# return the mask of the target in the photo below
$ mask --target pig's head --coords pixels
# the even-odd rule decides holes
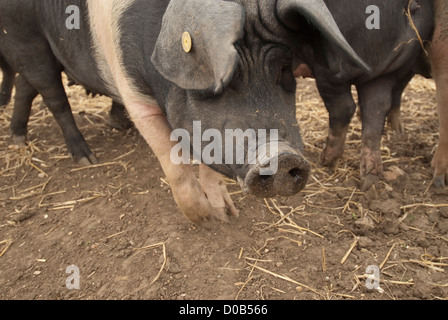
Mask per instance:
[[[292,196],[304,188],[310,173],[310,166],[303,155],[303,145],[296,117],[296,105],[295,100],[296,84],[293,72],[294,58],[299,54],[303,39],[311,39],[309,32],[317,34],[341,53],[341,57],[361,67],[366,67],[344,39],[324,3],[320,0],[237,0],[233,2],[217,0],[172,0],[164,17],[161,31],[152,58],[152,62],[161,75],[174,84],[168,96],[166,108],[168,119],[174,129],[182,128],[190,134],[190,142],[196,157],[206,154],[212,156],[214,161],[207,162],[213,169],[239,181],[245,191],[261,197]],[[209,149],[213,143],[213,152]]]

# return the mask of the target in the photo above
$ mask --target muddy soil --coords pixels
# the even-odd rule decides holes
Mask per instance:
[[[448,294],[448,190],[433,188],[431,162],[438,139],[438,124],[434,82],[416,77],[404,94],[402,113],[405,133],[400,135],[385,129],[382,151],[386,175],[378,187],[366,193],[359,191],[359,164],[361,128],[358,118],[353,119],[343,156],[333,168],[323,168],[317,163],[327,134],[327,116],[313,81],[299,80],[297,100],[297,115],[306,145],[306,155],[313,164],[313,173],[306,190],[291,198],[260,199],[242,194],[234,182],[228,181],[233,200],[241,215],[227,224],[212,222],[203,227],[195,226],[185,219],[177,208],[157,159],[134,128],[121,132],[106,126],[106,120],[110,101],[104,97],[88,98],[80,88],[68,88],[77,124],[100,161],[98,166],[80,167],[69,157],[59,128],[39,98],[34,103],[27,148],[13,146],[9,133],[12,104],[0,110],[0,299],[125,299],[178,300],[227,299],[234,300],[351,299],[362,300],[391,299],[447,299]],[[77,283],[67,268],[73,265],[79,269],[79,289],[72,289]],[[376,270],[379,276],[379,284],[371,276]]]

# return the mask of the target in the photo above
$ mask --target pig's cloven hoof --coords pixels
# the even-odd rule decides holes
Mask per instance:
[[[239,217],[239,212],[236,208],[229,194],[225,183],[223,180],[224,177],[210,168],[201,163],[199,171],[199,181],[202,188],[213,209],[211,216],[223,222],[228,223],[229,221],[228,214],[235,217]]]
[[[344,146],[347,133],[348,127],[344,128],[339,131],[337,133],[336,130],[331,129],[329,130],[334,132],[329,134],[326,141],[326,145],[320,157],[320,164],[326,167],[330,166],[339,158],[343,156],[344,150]]]
[[[122,131],[126,130],[132,127],[134,125],[133,124],[128,118],[124,117],[120,117],[112,115],[110,115],[106,121],[106,124],[110,127],[117,130]]]
[[[379,183],[379,177],[376,175],[372,174],[368,174],[367,176],[361,178],[361,184],[360,186],[361,192],[366,192],[370,190],[373,186],[378,187]]]
[[[98,164],[98,161],[95,155],[91,154],[88,156],[84,157],[77,161],[80,166],[88,166],[96,164]]]
[[[331,147],[327,145],[321,154],[319,161],[322,166],[327,167],[331,166],[338,159],[342,157],[344,150],[343,146],[341,147]]]
[[[442,174],[442,175],[434,177],[434,185],[438,188],[443,188],[448,185],[448,174]]]
[[[212,206],[207,198],[198,181],[194,178],[195,179],[188,179],[181,183],[176,184],[170,183],[171,189],[173,193],[174,198],[181,211],[186,218],[192,222],[196,224],[200,224],[210,216],[214,210]]]
[[[378,186],[379,182],[379,176],[383,174],[383,166],[381,156],[381,150],[376,150],[372,151],[369,147],[363,147],[361,155],[361,165],[360,163],[361,171],[361,185],[360,187],[362,192],[368,191],[373,185]]]
[[[239,218],[239,210],[235,207],[233,202],[228,192],[225,184],[222,182],[214,186],[203,187],[205,194],[213,209],[211,216],[223,222],[228,223],[229,221],[228,215],[230,215]]]
[[[21,147],[25,147],[26,145],[26,136],[21,136],[13,135],[13,143],[18,146]]]
[[[434,185],[438,188],[443,188],[448,185],[448,157],[446,152],[439,146],[434,157],[432,163],[433,168],[434,166]]]
[[[402,123],[400,115],[397,116],[393,115],[394,116],[389,115],[387,122],[392,131],[393,131],[398,135],[404,135],[405,131],[404,132],[404,127]]]
[[[82,141],[71,142],[71,141],[67,142],[67,146],[72,159],[82,166],[87,166],[91,165],[98,164],[98,161],[96,157],[87,144],[82,137]]]

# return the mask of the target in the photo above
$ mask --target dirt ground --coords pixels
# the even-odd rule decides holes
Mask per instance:
[[[439,137],[434,82],[416,77],[404,95],[402,113],[405,132],[402,136],[386,129],[382,147],[386,176],[377,189],[362,194],[359,190],[360,123],[357,117],[353,120],[343,158],[332,168],[321,168],[317,162],[327,134],[327,116],[312,80],[299,80],[297,115],[306,145],[306,155],[313,164],[313,173],[306,190],[291,198],[260,199],[242,194],[236,184],[229,180],[229,187],[241,218],[232,218],[229,224],[215,222],[201,228],[187,222],[176,206],[158,161],[135,129],[122,132],[109,128],[105,123],[110,102],[105,97],[88,98],[80,88],[68,88],[77,124],[100,161],[98,166],[81,168],[68,157],[64,141],[57,124],[38,98],[34,104],[26,148],[15,148],[9,135],[12,104],[0,111],[0,299],[77,299],[228,300],[355,299],[365,300],[388,299],[448,299],[448,191],[431,186],[432,173],[431,160]],[[79,289],[68,289],[77,284],[66,268],[76,265],[79,271]],[[379,271],[380,285],[376,286],[367,266]]]

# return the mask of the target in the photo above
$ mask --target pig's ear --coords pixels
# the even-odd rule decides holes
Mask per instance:
[[[187,90],[212,90],[217,94],[231,80],[239,60],[238,54],[233,44],[243,36],[244,12],[242,7],[236,3],[213,0],[172,0],[169,5],[163,18],[161,30],[151,60],[155,67],[166,79]]]
[[[334,47],[344,54],[347,59],[359,67],[365,72],[370,72],[371,68],[362,60],[348,43],[341,32],[331,13],[323,1],[324,0],[278,0],[277,5],[277,13],[279,18],[287,27],[300,32],[300,28],[297,17],[299,15],[306,18],[311,24],[319,30],[324,38]]]

